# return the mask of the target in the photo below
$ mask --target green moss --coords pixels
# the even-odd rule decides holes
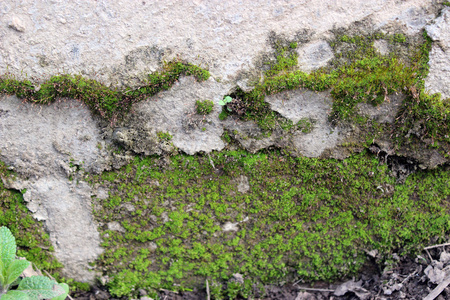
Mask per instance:
[[[194,76],[200,81],[207,80],[210,75],[208,71],[204,70],[199,67],[192,64],[179,61],[172,61],[165,64],[162,70],[149,75],[143,86],[137,89],[131,89],[119,90],[110,88],[94,80],[85,78],[80,75],[59,75],[51,77],[49,80],[43,83],[38,91],[29,80],[19,81],[10,76],[6,75],[0,77],[0,94],[14,94],[21,98],[31,102],[43,104],[53,102],[59,97],[67,97],[83,101],[95,113],[108,120],[113,122],[127,113],[130,109],[132,104],[146,98],[154,95],[161,91],[169,89],[179,78],[181,75]]]
[[[170,133],[166,132],[159,131],[158,130],[157,135],[160,141],[170,141],[173,137]]]
[[[214,105],[214,103],[210,100],[202,100],[204,101],[197,100],[196,103],[196,108],[197,114],[204,115],[210,114],[212,112]]]
[[[356,108],[359,103],[369,103],[376,106],[385,102],[391,94],[402,93],[408,96],[402,105],[400,114],[396,117],[395,134],[391,135],[396,137],[399,145],[411,143],[410,133],[421,122],[421,129],[413,138],[420,143],[426,140],[428,145],[439,148],[442,153],[450,156],[449,131],[448,123],[449,115],[449,100],[441,100],[438,95],[429,95],[424,92],[424,79],[428,72],[428,58],[432,40],[424,33],[422,40],[418,42],[400,33],[390,35],[378,32],[368,36],[355,36],[341,35],[330,42],[337,56],[330,64],[330,68],[320,69],[309,74],[296,70],[297,54],[288,46],[278,46],[283,43],[275,43],[276,61],[268,63],[270,69],[265,72],[265,78],[258,83],[252,91],[246,93],[239,89],[231,96],[246,104],[246,114],[239,116],[244,120],[254,120],[264,131],[271,131],[280,127],[288,131],[293,127],[286,119],[270,109],[269,104],[264,101],[265,96],[301,88],[317,91],[330,90],[333,101],[330,120],[335,123],[342,122],[360,124],[368,135],[362,139],[367,139],[375,134],[380,135],[379,128],[372,128],[360,122],[361,116],[357,114]],[[384,56],[377,52],[373,45],[374,41],[381,39],[388,41],[394,50],[391,54]]]
[[[312,131],[313,127],[313,121],[307,118],[305,118],[300,120],[299,120],[296,125],[297,125],[298,129],[304,133],[309,133]]]
[[[97,263],[97,268],[104,270],[113,278],[109,285],[110,291],[117,296],[133,296],[140,287],[154,294],[159,288],[178,289],[192,289],[207,278],[210,283],[227,281],[234,273],[243,274],[244,278],[253,284],[264,284],[300,278],[304,280],[335,280],[354,274],[365,264],[367,249],[377,249],[384,258],[401,249],[407,253],[414,253],[435,236],[440,241],[446,240],[450,231],[450,215],[446,204],[450,199],[449,170],[421,171],[409,177],[404,184],[397,183],[386,166],[370,155],[363,153],[341,161],[289,157],[277,152],[251,154],[241,151],[224,151],[206,156],[193,156],[177,155],[170,158],[170,163],[162,169],[158,158],[137,158],[129,165],[116,172],[91,177],[92,184],[106,185],[110,190],[109,200],[93,199],[101,210],[94,211],[97,221],[104,224],[113,221],[121,223],[126,232],[109,231],[106,227],[101,229],[105,251]],[[247,295],[252,292],[244,285],[216,291],[217,295]],[[238,179],[242,175],[248,178],[250,189],[246,194],[237,191]],[[135,211],[125,213],[119,205],[110,206],[111,198],[134,205]],[[239,231],[223,231],[222,226],[228,222],[237,223]]]
[[[219,119],[221,120],[225,120],[228,116],[229,114],[227,110],[226,109],[222,109],[221,113],[219,115]]]
[[[276,61],[272,63],[268,62],[269,68],[265,73],[266,77],[277,75],[281,72],[291,70],[297,65],[298,53],[293,50],[297,47],[296,43],[290,43],[289,47],[277,46],[275,55],[276,57]]]

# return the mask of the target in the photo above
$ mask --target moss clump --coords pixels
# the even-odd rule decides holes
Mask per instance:
[[[253,120],[264,130],[270,131],[276,128],[291,129],[288,120],[271,110],[269,104],[264,101],[265,96],[279,93],[283,91],[304,88],[315,91],[330,90],[333,102],[330,118],[334,123],[345,122],[361,123],[361,117],[356,112],[357,103],[370,103],[375,106],[384,103],[390,94],[401,93],[407,96],[397,117],[393,136],[396,136],[399,145],[411,142],[411,131],[416,132],[415,138],[421,143],[425,141],[432,146],[440,148],[441,152],[450,155],[450,146],[449,141],[450,131],[448,126],[449,114],[449,100],[443,100],[437,95],[428,95],[424,90],[424,79],[428,72],[428,57],[431,46],[431,39],[424,33],[422,40],[415,40],[400,33],[394,34],[375,33],[369,36],[355,36],[341,35],[329,42],[336,54],[336,58],[330,63],[330,67],[317,70],[309,74],[296,70],[297,56],[289,46],[276,46],[276,62],[269,63],[270,69],[265,72],[265,78],[258,83],[252,91],[246,93],[239,89],[233,94],[233,98],[240,99],[246,107],[245,114],[238,116],[245,120]],[[375,48],[373,43],[378,40],[386,40],[393,49],[389,55],[381,55]],[[416,130],[418,123],[422,124],[420,130]],[[376,129],[366,128],[369,133]]]
[[[123,226],[125,232],[109,231],[106,225],[101,229],[105,251],[96,265],[114,278],[109,284],[111,294],[132,297],[140,287],[155,295],[158,288],[179,289],[192,289],[207,278],[210,283],[227,281],[234,273],[243,274],[244,278],[253,284],[262,284],[287,280],[335,280],[355,273],[365,264],[367,249],[377,249],[386,259],[393,252],[413,253],[434,237],[444,241],[450,231],[450,215],[446,204],[450,199],[449,170],[421,171],[409,177],[404,184],[397,183],[388,168],[371,155],[363,153],[341,161],[290,157],[278,152],[251,154],[241,151],[226,151],[208,156],[174,155],[166,166],[162,166],[158,158],[138,158],[118,171],[91,177],[92,183],[109,188],[111,196],[105,200],[93,199],[99,209],[95,211],[96,220],[104,225],[115,220]],[[245,193],[239,192],[237,186],[242,175],[247,177],[250,189]],[[235,225],[237,230],[223,231],[226,223]],[[236,292],[234,287],[227,291],[217,290],[217,295]],[[123,203],[135,208],[124,214]],[[242,285],[242,293],[249,293]]]
[[[197,114],[202,115],[207,115],[211,113],[213,109],[214,105],[214,103],[210,100],[206,100],[200,101],[202,100],[197,100],[196,103],[196,110]]]
[[[179,61],[172,61],[165,64],[162,70],[149,75],[143,86],[133,90],[129,88],[122,90],[112,89],[94,80],[85,78],[80,75],[60,75],[54,76],[41,85],[40,89],[37,91],[34,85],[28,80],[21,81],[17,80],[12,77],[7,75],[0,77],[0,94],[14,94],[21,98],[31,102],[43,104],[53,102],[59,97],[67,97],[83,101],[95,113],[108,120],[113,122],[125,114],[130,110],[132,104],[154,95],[161,91],[169,89],[179,78],[181,75],[194,76],[200,81],[207,80],[210,76],[208,71],[204,70],[199,67],[192,64]]]
[[[423,57],[428,54],[421,51],[408,50],[411,56],[415,55],[415,58],[408,62],[394,55],[384,56],[378,53],[373,46],[374,41],[380,39],[386,39],[394,44],[402,44],[406,42],[406,37],[401,34],[387,35],[379,33],[368,37],[357,36],[351,37],[343,35],[330,43],[335,50],[342,50],[331,64],[333,70],[321,69],[309,74],[296,70],[297,60],[297,54],[286,47],[277,48],[276,62],[271,64],[270,70],[266,71],[264,80],[255,86],[253,91],[246,93],[238,90],[236,97],[240,97],[248,106],[247,112],[244,118],[257,121],[261,128],[270,130],[279,125],[280,116],[270,110],[268,104],[264,102],[264,96],[278,93],[283,91],[304,88],[316,91],[323,91],[330,88],[333,99],[333,109],[332,118],[336,120],[348,120],[355,116],[355,106],[362,101],[378,105],[384,102],[388,94],[399,92],[405,92],[405,87],[412,86],[419,83],[422,78],[420,73],[423,66]]]
[[[157,135],[160,141],[168,141],[172,140],[173,136],[170,133],[166,132],[159,131],[158,133],[157,131]]]
[[[304,133],[310,133],[313,129],[314,121],[307,118],[302,118],[304,119],[299,120],[296,125],[297,125],[297,128]]]

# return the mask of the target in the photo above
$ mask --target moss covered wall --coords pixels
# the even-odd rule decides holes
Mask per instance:
[[[140,288],[155,296],[159,289],[184,290],[204,287],[205,278],[211,283],[211,291],[215,298],[262,295],[265,284],[296,281],[335,280],[356,274],[369,260],[367,253],[377,249],[376,262],[381,268],[389,267],[393,253],[410,255],[428,243],[446,240],[450,223],[448,205],[450,194],[448,162],[450,158],[449,100],[426,89],[432,49],[439,43],[424,30],[440,23],[448,10],[443,3],[407,1],[403,3],[373,4],[354,9],[353,22],[333,19],[340,9],[319,7],[329,18],[311,29],[312,23],[291,23],[283,30],[275,30],[293,16],[309,15],[312,6],[286,7],[275,1],[283,17],[267,17],[273,31],[265,28],[251,37],[255,44],[244,52],[227,37],[220,34],[225,44],[220,50],[195,52],[195,41],[187,50],[180,46],[137,47],[124,57],[125,65],[107,56],[104,65],[92,62],[82,47],[73,45],[71,58],[60,65],[70,64],[70,72],[42,74],[58,65],[58,60],[33,68],[33,59],[26,58],[0,76],[0,158],[7,164],[1,167],[1,224],[12,227],[25,257],[59,276],[92,283],[98,278],[115,297],[136,297]],[[7,30],[13,31],[11,52],[29,38],[28,16],[20,15],[23,7],[9,5],[2,16],[12,16]],[[232,15],[230,29],[244,31],[249,24]],[[106,7],[94,11],[106,20],[115,14]],[[234,274],[241,274],[245,281],[229,283]],[[206,18],[209,3],[196,8]],[[235,66],[236,61],[252,61],[240,69]],[[28,78],[16,70],[31,70]],[[387,14],[380,13],[385,4],[391,11]],[[123,19],[127,10],[116,10]],[[83,68],[92,63],[92,73]],[[81,38],[89,46],[91,37]],[[48,23],[64,22],[57,18]]]

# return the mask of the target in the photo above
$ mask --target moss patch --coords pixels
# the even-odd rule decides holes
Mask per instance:
[[[200,81],[207,80],[210,76],[209,72],[195,65],[179,61],[172,61],[165,64],[162,70],[149,75],[146,82],[142,87],[133,90],[128,88],[124,90],[119,90],[110,88],[94,80],[85,78],[80,75],[69,75],[71,74],[53,76],[41,85],[39,90],[28,80],[20,81],[11,76],[5,75],[0,78],[0,94],[14,94],[19,97],[31,102],[45,104],[55,101],[59,97],[67,97],[83,101],[95,113],[109,121],[114,122],[125,114],[130,110],[132,104],[154,95],[161,91],[167,90],[178,80],[181,75],[194,76]]]
[[[133,296],[140,287],[154,294],[159,288],[178,289],[191,289],[207,278],[216,283],[224,282],[234,273],[241,273],[249,283],[268,283],[301,278],[305,280],[333,280],[353,274],[361,268],[366,260],[365,251],[376,249],[387,259],[392,252],[413,253],[433,237],[444,240],[450,229],[450,218],[448,203],[450,199],[449,170],[437,170],[429,172],[420,172],[409,177],[404,184],[398,184],[386,166],[365,152],[343,161],[293,158],[277,152],[254,154],[238,151],[214,153],[210,157],[176,155],[164,166],[158,158],[138,158],[117,172],[108,172],[90,178],[93,184],[99,184],[110,189],[110,197],[105,200],[94,199],[96,220],[104,224],[115,221],[122,225],[124,232],[110,231],[106,225],[101,228],[105,252],[97,262],[98,267],[113,277],[109,284],[110,292],[118,296]],[[250,189],[246,194],[238,191],[241,176],[247,176]],[[237,291],[229,286],[227,290],[217,289],[216,297]],[[237,288],[239,293],[253,293],[244,285]],[[226,226],[236,227],[237,231],[223,231]]]
[[[450,129],[448,123],[450,116],[450,99],[442,100],[439,95],[428,95],[424,90],[424,79],[428,72],[428,57],[431,46],[431,39],[424,33],[422,39],[414,39],[399,33],[390,35],[381,33],[376,33],[369,36],[348,36],[340,33],[330,44],[337,55],[327,68],[322,68],[309,74],[295,69],[297,62],[297,54],[287,45],[274,43],[276,60],[269,63],[270,69],[265,72],[265,76],[252,91],[246,93],[239,89],[231,96],[241,101],[247,107],[244,115],[235,114],[245,120],[254,120],[263,130],[270,131],[276,128],[291,129],[293,124],[269,108],[269,104],[264,101],[265,96],[300,88],[305,88],[316,91],[330,89],[333,102],[330,120],[335,123],[341,122],[359,124],[363,118],[356,113],[357,103],[369,103],[376,106],[388,101],[388,95],[401,92],[407,96],[396,119],[394,131],[389,130],[389,137],[395,137],[400,146],[412,142],[411,132],[415,133],[413,138],[416,142],[439,148],[443,154],[450,155]],[[380,54],[374,47],[374,41],[383,40],[387,42],[392,51],[387,55]],[[229,112],[222,112],[221,119],[225,118]],[[373,133],[374,129],[365,127],[366,131]]]
[[[197,100],[196,103],[196,110],[197,114],[202,115],[207,115],[211,113],[213,109],[214,105],[214,103],[210,100],[206,100],[200,101],[202,100]]]

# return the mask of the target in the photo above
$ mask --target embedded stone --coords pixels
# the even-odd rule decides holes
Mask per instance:
[[[329,44],[325,41],[320,40],[307,44],[298,50],[299,57],[298,58],[298,65],[301,70],[306,72],[310,72],[320,68],[326,66],[329,61],[333,59],[334,55],[333,51]]]

